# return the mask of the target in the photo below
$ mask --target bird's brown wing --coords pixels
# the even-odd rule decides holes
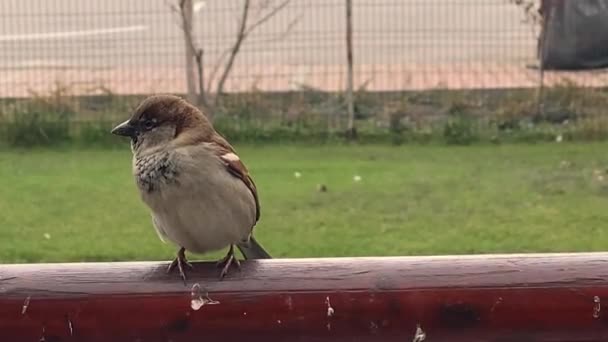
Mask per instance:
[[[251,192],[254,198],[256,207],[256,224],[260,216],[260,206],[258,196],[257,189],[246,167],[242,162],[231,145],[222,137],[218,134],[211,139],[211,142],[213,148],[224,163],[228,172],[242,181],[248,188]],[[267,259],[271,258],[270,254],[259,244],[253,236],[250,237],[247,243],[241,243],[236,245],[246,259]],[[253,226],[250,228],[253,230]]]
[[[250,190],[254,198],[256,206],[256,222],[260,219],[260,205],[256,186],[247,169],[236,153],[234,149],[225,139],[218,135],[211,143],[220,158],[224,163],[228,171],[234,176],[240,179]]]

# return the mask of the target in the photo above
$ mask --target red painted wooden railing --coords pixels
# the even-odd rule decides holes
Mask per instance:
[[[428,257],[308,259],[245,261],[240,272],[234,270],[222,281],[217,280],[218,270],[212,263],[196,263],[186,286],[176,273],[165,274],[166,262],[0,265],[0,341],[55,341],[384,341],[464,341],[553,341],[608,341],[608,309],[601,308],[608,300],[608,254],[500,255]]]

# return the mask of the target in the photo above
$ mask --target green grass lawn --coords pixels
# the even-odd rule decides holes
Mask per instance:
[[[261,198],[262,216],[255,232],[262,243],[275,257],[349,256],[569,251],[608,250],[608,144],[556,144],[481,146],[463,147],[415,146],[266,147],[237,146],[237,150],[248,165],[258,185]],[[130,153],[126,144],[124,150],[0,151],[0,262],[110,261],[127,260],[161,260],[173,258],[175,247],[161,242],[152,228],[149,212],[139,200],[130,172]],[[318,192],[319,183],[327,185],[328,192]],[[191,258],[212,258],[222,253]]]

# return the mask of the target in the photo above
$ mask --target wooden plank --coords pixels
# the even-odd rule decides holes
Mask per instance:
[[[0,265],[0,341],[257,341],[413,341],[418,327],[419,340],[434,341],[608,341],[608,315],[602,309],[602,300],[608,301],[608,254],[600,253],[575,254],[486,255],[470,256],[306,259],[278,259],[243,262],[242,271],[233,270],[223,281],[218,281],[218,270],[213,263],[196,263],[185,286],[177,274],[165,274],[167,263],[150,262]]]

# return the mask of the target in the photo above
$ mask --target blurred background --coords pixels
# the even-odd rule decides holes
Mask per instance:
[[[177,93],[199,106],[212,118],[217,129],[238,147],[260,186],[263,205],[259,234],[276,256],[355,255],[587,250],[603,248],[608,242],[602,229],[608,188],[603,182],[608,166],[604,155],[608,124],[605,113],[608,79],[608,2],[601,0],[560,1],[506,0],[4,0],[0,1],[0,197],[0,261],[97,260],[169,258],[173,247],[159,243],[131,182],[128,143],[108,133],[142,98],[155,93]]]

